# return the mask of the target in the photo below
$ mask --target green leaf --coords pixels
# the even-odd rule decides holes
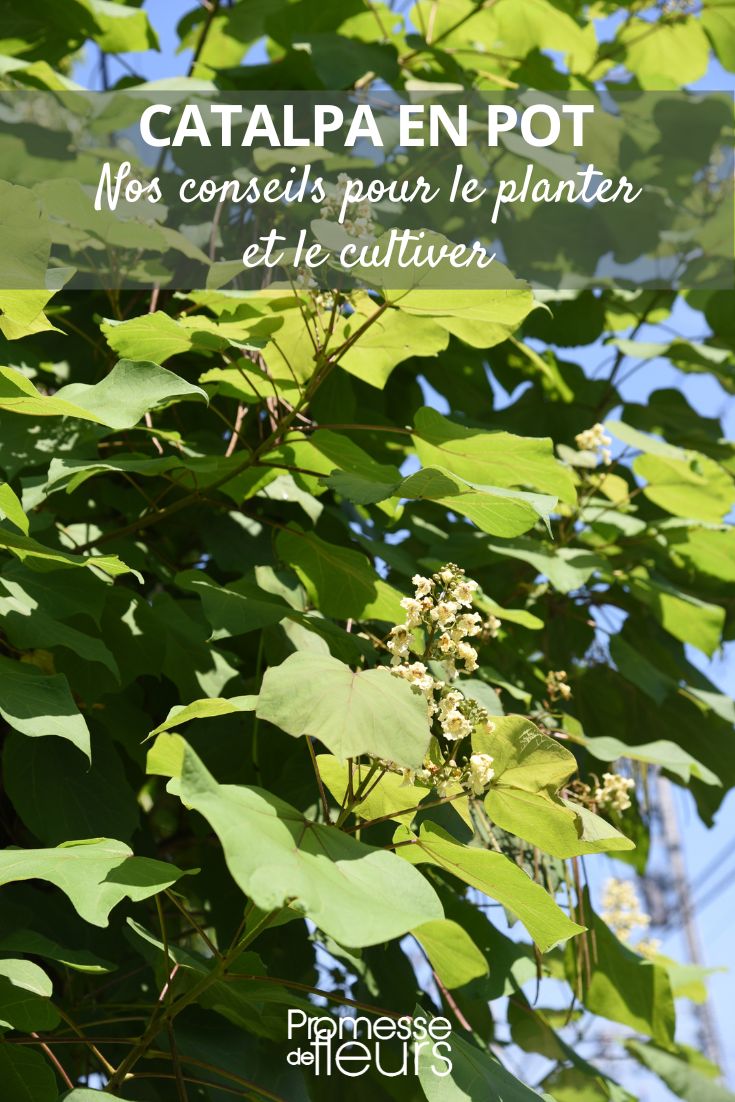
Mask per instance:
[[[574,755],[557,741],[542,733],[532,722],[520,715],[510,715],[496,721],[491,736],[482,736],[483,745],[475,747],[493,753],[495,775],[494,782],[533,793],[542,792],[553,795],[577,771],[577,763]]]
[[[42,934],[32,930],[20,929],[0,937],[0,952],[20,952],[52,960],[76,971],[92,974],[107,973],[115,969],[115,965],[91,952],[83,949],[68,949]]]
[[[94,413],[65,399],[42,396],[25,375],[11,367],[0,367],[0,409],[15,413],[31,416],[68,416],[103,424],[101,418]]]
[[[101,33],[95,34],[94,38],[100,49],[108,53],[121,53],[143,51],[159,48],[158,38],[148,19],[147,14],[143,11],[128,7],[112,0],[87,0]]]
[[[548,0],[529,0],[522,11],[510,0],[501,0],[492,10],[498,25],[498,38],[511,56],[525,56],[536,50],[556,50],[563,53],[571,72],[587,73],[594,60],[596,49],[596,37],[590,34],[589,24],[585,27],[580,26],[571,15]]]
[[[41,216],[41,208],[37,196],[28,188],[15,185],[4,180],[0,182],[0,252],[3,258],[3,286],[14,290],[0,289],[0,331],[8,341],[54,329],[43,312],[53,293],[42,289],[45,285],[51,242],[48,224]],[[5,53],[0,43],[0,54]]]
[[[634,849],[634,844],[604,820],[580,807],[559,797],[558,791],[577,770],[577,762],[572,754],[521,716],[506,716],[496,722],[495,730],[488,736],[475,736],[472,749],[492,753],[495,776],[483,802],[490,818],[501,827],[557,858],[565,858],[591,853]]]
[[[180,780],[170,781],[169,788],[181,797],[183,802],[203,815],[220,839],[228,867],[239,888],[266,914],[286,907],[309,918],[340,944],[355,947],[380,944],[402,935],[426,921],[442,917],[441,904],[427,881],[391,852],[369,847],[333,827],[311,822],[285,802],[261,789],[217,784],[187,746]]]
[[[686,1102],[734,1102],[735,1094],[710,1078],[696,1067],[686,1051],[680,1047],[669,1052],[660,1047],[630,1039],[625,1042],[626,1048],[642,1065],[657,1075],[676,1096]]]
[[[456,424],[428,406],[417,411],[414,422],[414,445],[423,465],[440,467],[470,482],[492,487],[525,487],[551,495],[566,503],[576,503],[576,488],[570,472],[555,458],[552,439],[523,437],[504,432],[489,432]]]
[[[355,812],[364,820],[381,819],[387,816],[399,822],[410,823],[415,816],[419,804],[429,793],[428,788],[408,783],[399,775],[387,772],[377,785],[368,789],[366,796],[355,805]],[[343,804],[348,788],[349,766],[330,754],[318,754],[317,762],[321,779],[339,805]],[[367,766],[361,764],[353,785],[353,790],[366,774]]]
[[[96,926],[107,926],[110,911],[125,898],[137,901],[147,898],[175,883],[184,873],[173,865],[148,858],[138,857],[123,842],[107,839],[91,839],[84,841],[68,842],[56,848],[44,849],[5,849],[0,851],[0,885],[30,879],[40,879],[54,884],[66,894],[82,919]]]
[[[707,1002],[709,996],[706,981],[713,974],[726,971],[726,968],[709,968],[692,964],[683,964],[659,953],[655,953],[652,957],[654,962],[666,968],[671,985],[674,999],[685,998],[699,1005]]]
[[[538,793],[533,793],[498,784],[490,789],[485,799],[485,807],[490,818],[502,828],[514,834],[552,856],[563,859],[587,854],[635,849],[633,842],[600,817],[568,801]]]
[[[701,15],[701,23],[712,44],[716,54],[724,67],[731,72],[735,70],[735,6],[723,0],[704,0]]]
[[[706,73],[709,57],[709,43],[698,19],[691,16],[686,16],[674,22],[658,20],[654,25],[638,17],[625,21],[617,37],[616,41],[625,47],[625,64],[633,72],[642,88],[657,90],[670,88],[675,90],[698,80]]]
[[[526,532],[542,518],[549,525],[549,516],[556,503],[556,498],[472,483],[442,468],[427,467],[404,479],[396,491],[397,496],[434,501],[472,520],[483,532],[510,538]]]
[[[0,290],[0,333],[10,341],[17,341],[21,337],[27,337],[37,333],[43,333],[50,329],[55,329],[44,313],[44,307],[53,295],[53,291],[8,291]],[[4,403],[4,399],[13,397],[13,383],[27,393],[36,393],[35,389],[21,373],[8,367],[2,367],[0,371],[2,378],[0,385],[0,401]],[[7,237],[7,231],[3,231],[3,237]],[[17,382],[18,377],[24,381]]]
[[[405,681],[392,676],[386,668],[353,672],[350,667],[328,655],[297,652],[280,665],[265,672],[255,714],[296,737],[304,735],[319,739],[340,760],[368,753],[375,757],[389,758],[406,767],[417,768],[422,764],[430,738],[425,699],[413,692]]]
[[[120,322],[108,320],[100,326],[109,346],[125,360],[154,362],[159,365],[172,356],[190,351],[194,343],[192,332],[165,313],[159,311]]]
[[[735,583],[735,528],[715,529],[688,526],[667,532],[670,552],[674,558],[681,558],[687,567],[720,583]]]
[[[3,1085],[4,1102],[58,1102],[58,1089],[55,1074],[42,1055],[28,1047],[0,1043],[0,1081]]]
[[[295,570],[312,600],[324,615],[340,619],[352,618],[382,620],[391,623],[400,622],[403,618],[400,606],[401,594],[379,578],[364,555],[352,549],[328,543],[312,533],[304,532],[291,525],[287,530],[280,533],[276,541],[276,546],[280,560]]]
[[[474,979],[487,975],[489,970],[487,961],[465,930],[455,922],[445,919],[439,919],[423,924],[412,931],[414,936],[427,954],[432,967],[445,987],[451,989],[460,987]]]
[[[229,698],[211,698],[198,700],[186,705],[176,705],[171,708],[165,721],[149,733],[148,739],[162,732],[171,730],[191,720],[215,717],[237,713],[251,712],[256,708],[257,696],[240,696]]]
[[[50,569],[64,567],[87,567],[97,569],[113,578],[120,575],[131,573],[140,579],[140,575],[115,556],[94,555],[84,556],[47,547],[30,537],[12,532],[4,527],[0,527],[0,547],[9,550],[22,562],[29,560],[33,563],[41,564],[41,568]]]
[[[3,754],[3,766],[7,793],[24,823],[40,842],[47,846],[58,845],[67,839],[111,835],[128,841],[140,824],[136,797],[128,786],[125,770],[117,750],[106,738],[95,741],[91,768],[74,748],[59,740],[28,743],[21,736],[13,735],[6,741]],[[63,800],[58,800],[59,790],[64,792]]]
[[[590,1011],[632,1028],[647,1035],[662,1044],[669,1045],[673,1042],[675,1014],[670,982],[665,969],[641,957],[621,942],[591,909],[586,896],[584,910],[589,919],[596,949],[596,963],[589,977],[583,976],[583,1003]]]
[[[104,1091],[86,1088],[76,1088],[73,1090],[65,1093],[60,1097],[59,1102],[115,1102],[115,1097]]]
[[[87,417],[115,429],[133,428],[142,419],[145,413],[158,410],[183,399],[208,399],[205,391],[152,362],[123,359],[119,361],[101,381],[95,384],[73,383],[61,388],[54,401],[70,403],[87,411]]]
[[[435,356],[447,346],[449,338],[447,332],[432,320],[411,318],[396,310],[388,310],[370,324],[361,337],[338,358],[339,365],[352,375],[378,389],[383,389],[395,367],[404,360],[414,356]],[[343,320],[339,329],[339,338],[346,344],[367,321],[363,314],[357,311],[348,318]],[[378,309],[371,305],[371,315]]]
[[[499,902],[520,919],[542,952],[582,932],[584,928],[571,921],[543,888],[528,877],[512,860],[497,852],[464,846],[458,843],[440,827],[431,823],[423,823],[418,838],[402,825],[397,831],[393,841],[404,843],[398,851],[403,858],[415,864],[430,863],[450,872],[461,880]]]
[[[628,583],[633,596],[651,610],[653,615],[663,628],[680,641],[691,643],[710,657],[720,644],[725,621],[725,612],[723,608],[678,589],[662,578],[649,576],[644,568],[637,568]]]
[[[320,428],[309,439],[309,444],[334,464],[336,469],[323,478],[324,483],[342,495],[359,504],[367,504],[380,501],[394,494],[402,477],[397,467],[379,463],[347,436]]]
[[[716,785],[721,783],[715,774],[699,762],[685,750],[669,740],[659,740],[649,743],[630,745],[608,735],[578,740],[598,761],[613,762],[620,758],[626,758],[660,766],[679,777],[687,784],[692,776],[707,784]]]
[[[59,1102],[115,1102],[115,1095],[102,1091],[91,1090],[87,1087],[76,1087],[73,1091],[69,1091],[61,1095]]]
[[[661,704],[670,694],[678,690],[677,682],[671,677],[664,673],[642,653],[631,645],[620,635],[616,635],[610,639],[609,647],[611,657],[622,676],[636,685],[657,703]]]
[[[647,455],[651,455],[670,460],[680,460],[686,458],[686,453],[683,449],[673,446],[658,438],[638,430],[622,422],[613,420],[605,422],[605,429],[629,447],[642,452]]]
[[[28,519],[24,511],[21,503],[12,489],[7,483],[0,484],[0,519],[7,519],[26,535],[28,535],[29,525]]]
[[[605,560],[590,551],[571,548],[547,548],[536,542],[529,540],[516,540],[508,544],[487,544],[488,549],[495,554],[527,562],[540,574],[548,578],[551,584],[560,592],[565,594],[584,585],[596,571],[606,568]]]
[[[38,965],[26,960],[5,958],[0,961],[0,1030],[7,1029],[25,1032],[53,1030],[60,1021],[58,1012],[50,1001],[53,993],[52,983],[46,974]]]
[[[641,455],[634,461],[633,468],[636,474],[648,481],[642,493],[651,501],[666,511],[676,516],[718,523],[726,516],[735,502],[735,483],[719,464],[698,453],[689,453],[686,459],[681,460],[653,455]]]
[[[32,737],[46,737],[53,736],[68,740],[91,760],[90,739],[88,727],[73,699],[66,677],[60,674],[47,675],[33,665],[0,657],[0,714],[10,726],[24,735]]]
[[[220,586],[199,569],[178,574],[176,579],[179,587],[192,591],[200,596],[205,615],[212,629],[212,639],[220,639],[244,634],[280,622],[293,611],[283,598],[276,594],[268,593],[252,580],[243,579],[228,586]]]
[[[543,620],[525,609],[507,609],[482,593],[475,593],[473,603],[475,607],[491,613],[504,622],[518,625],[530,630],[541,630],[544,625]]]
[[[422,1048],[419,1057],[419,1080],[428,1102],[538,1102],[540,1095],[517,1079],[486,1051],[478,1048],[453,1033],[449,1039],[447,1052],[452,1064],[451,1074],[446,1075],[446,1064],[432,1056],[430,1049]]]
[[[518,289],[482,290],[432,290],[419,288],[412,290],[387,293],[397,308],[404,313],[420,319],[430,318],[437,324],[474,347],[487,348],[501,343],[516,329],[535,306],[533,296],[521,282],[516,283]],[[495,275],[502,281],[513,282],[513,276],[498,264]],[[465,4],[465,11],[472,10]],[[472,15],[478,15],[476,8]]]
[[[21,650],[64,648],[91,663],[97,663],[105,667],[119,682],[119,669],[112,653],[101,639],[81,631],[48,615],[22,587],[8,578],[0,578],[0,615],[4,620],[6,633],[11,642]]]

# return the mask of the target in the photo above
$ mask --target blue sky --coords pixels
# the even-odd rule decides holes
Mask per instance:
[[[688,868],[695,883],[717,853],[726,855],[694,898],[704,900],[730,868],[732,877],[715,900],[697,911],[697,922],[706,965],[729,967],[729,973],[713,975],[710,985],[728,1081],[735,1086],[735,1039],[733,997],[733,976],[735,972],[735,940],[729,934],[731,908],[735,907],[735,858],[727,844],[735,838],[735,793],[730,793],[717,816],[715,827],[708,831],[698,819],[689,795],[675,788]],[[653,390],[671,386],[679,389],[700,414],[721,418],[728,438],[735,438],[735,400],[726,394],[713,379],[696,375],[684,375],[662,360],[649,362],[630,376],[622,388],[624,398],[644,403]],[[186,74],[191,58],[190,50],[177,55],[178,39],[175,28],[180,16],[193,8],[193,0],[147,0],[146,7],[161,40],[161,51],[127,56],[128,62],[146,78],[154,79]],[[690,657],[723,690],[735,694],[735,645],[729,645],[709,663],[693,650]],[[696,335],[701,329],[701,317],[680,303],[669,322],[683,337]],[[100,88],[99,54],[92,50],[76,67],[74,79],[92,88]],[[565,357],[580,363],[588,371],[593,372],[609,353],[600,345],[564,351]],[[694,86],[698,89],[735,90],[732,76],[714,62],[706,76]],[[663,952],[685,961],[687,952],[680,933],[674,930],[664,937]],[[593,882],[599,885],[607,875],[621,875],[621,867],[606,859],[586,863],[589,869],[594,865]],[[668,1094],[643,1076],[636,1086],[641,1102],[656,1102]],[[671,337],[650,325],[639,334],[639,340],[667,340]],[[608,19],[597,27],[601,37],[609,38],[614,32],[616,20]],[[680,1038],[696,1044],[688,1016]],[[109,64],[113,82],[125,71],[113,58]]]

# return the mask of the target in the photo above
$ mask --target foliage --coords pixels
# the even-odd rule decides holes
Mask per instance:
[[[627,371],[659,356],[735,391],[731,293],[688,295],[702,340],[671,339],[667,324],[683,304],[669,292],[608,290],[534,298],[530,291],[447,295],[325,297],[308,291],[132,294],[0,291],[0,608],[0,713],[4,722],[0,942],[0,1081],[6,1102],[125,1100],[336,1099],[334,1083],[286,1063],[286,1007],[348,1009],[389,1016],[444,1013],[453,1020],[453,1076],[351,1079],[350,1098],[443,1101],[539,1097],[495,1059],[510,1044],[546,1057],[545,1097],[623,1100],[631,1095],[574,1050],[575,1008],[562,1015],[533,1001],[537,982],[563,984],[565,1002],[617,1024],[631,1054],[684,1098],[729,1098],[711,1065],[674,1041],[675,996],[701,997],[701,982],[645,945],[639,952],[594,912],[581,859],[604,853],[645,868],[652,770],[690,789],[707,824],[735,781],[734,704],[693,665],[690,647],[709,657],[735,634],[735,451],[716,420],[700,417],[677,389],[656,389],[647,404],[623,403],[618,388]],[[537,0],[417,2],[409,18],[374,0],[214,0],[195,7],[178,28],[194,55],[191,76],[225,89],[346,87],[424,81],[495,90],[522,83],[553,90],[620,78],[663,89],[700,78],[713,49],[723,65],[735,65],[735,26],[727,4],[707,0],[697,14],[688,5]],[[0,0],[2,71],[33,87],[68,88],[74,53],[87,41],[109,56],[156,47],[157,37],[139,3],[75,0],[20,5]],[[605,341],[612,354],[590,378],[567,351]],[[597,44],[594,20],[619,13],[614,39]],[[253,44],[265,42],[264,63],[242,64]],[[655,345],[637,342],[641,329],[661,325]]]

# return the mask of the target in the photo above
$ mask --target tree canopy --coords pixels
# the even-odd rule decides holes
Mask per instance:
[[[134,292],[0,291],[0,712],[3,722],[3,848],[0,854],[0,1081],[5,1102],[269,1099],[422,1102],[633,1099],[634,1082],[585,1057],[584,1028],[605,1020],[619,1049],[687,1101],[731,1099],[710,1062],[676,1035],[676,1004],[705,997],[702,972],[665,957],[650,939],[626,870],[645,874],[658,777],[690,791],[707,825],[735,782],[735,705],[694,663],[735,637],[735,446],[674,387],[655,388],[644,405],[620,395],[630,371],[655,372],[659,359],[735,394],[733,293],[606,288],[593,291],[356,292],[203,290]],[[231,91],[448,84],[477,89],[573,89],[626,80],[638,89],[675,89],[703,77],[712,58],[735,69],[735,8],[725,0],[661,4],[535,0],[419,0],[408,13],[380,0],[208,0],[180,21],[181,44],[194,52],[189,80]],[[0,2],[0,71],[9,87],[70,89],[77,50],[98,48],[118,87],[142,85],[137,54],[159,43],[143,5],[103,0]],[[287,1062],[287,1008],[310,1015],[445,1016],[451,1021],[452,1074],[326,1078]],[[603,905],[587,887],[587,869],[604,853],[622,863]],[[519,1052],[546,1060],[540,1082],[517,1078]]]

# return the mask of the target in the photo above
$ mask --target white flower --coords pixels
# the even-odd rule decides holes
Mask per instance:
[[[435,684],[433,676],[427,670],[426,666],[420,662],[415,662],[409,665],[400,667],[396,672],[406,680],[419,691],[423,693],[428,693],[433,692]]]
[[[454,577],[454,573],[450,568],[446,568],[439,572],[439,576],[441,580],[445,585],[449,585],[452,581]]]
[[[411,632],[406,624],[401,624],[396,626],[391,629],[390,636],[386,645],[392,656],[392,663],[396,664],[400,662],[402,658],[408,656],[410,648]]]
[[[457,709],[453,709],[440,718],[441,726],[445,737],[451,740],[458,740],[463,738],[472,733],[472,725],[468,719]]]
[[[606,434],[604,430],[604,426],[600,423],[596,423],[594,426],[576,435],[575,440],[577,445],[580,450],[593,452],[599,451],[602,462],[607,466],[611,461],[611,453],[608,446],[612,443],[611,437]]]
[[[482,617],[477,613],[464,613],[457,618],[454,630],[454,634],[460,638],[464,636],[472,637],[478,635],[482,629]]]
[[[439,707],[440,713],[442,717],[447,715],[450,711],[456,710],[460,704],[464,700],[462,693],[456,690],[451,690],[442,697]]]
[[[610,878],[606,881],[602,898],[603,909],[600,916],[622,941],[627,941],[635,927],[646,929],[652,920],[649,915],[641,911],[639,898],[631,881]]]
[[[437,641],[437,645],[441,653],[448,656],[453,655],[455,648],[455,644],[450,635],[443,633]]]
[[[453,601],[443,601],[430,611],[430,618],[442,626],[451,625],[454,621],[459,605]]]
[[[598,786],[594,794],[595,802],[604,807],[608,807],[621,812],[627,810],[632,806],[628,792],[635,788],[635,781],[630,778],[626,778],[617,774],[603,773],[603,786]]]
[[[611,438],[605,433],[604,425],[598,422],[590,428],[579,433],[575,436],[575,441],[580,449],[585,450],[593,450],[605,446],[609,446],[612,442]]]
[[[490,614],[484,626],[491,638],[496,639],[502,625],[502,621],[494,615]]]
[[[406,613],[407,617],[407,626],[412,627],[418,626],[421,622],[423,611],[423,603],[415,598],[407,597],[400,600],[400,605]]]
[[[453,595],[456,601],[463,605],[468,607],[472,605],[473,594],[478,588],[477,584],[474,580],[468,579],[463,579],[458,581],[454,588]]]
[[[434,585],[433,580],[417,574],[412,577],[412,584],[414,585],[416,592],[415,594],[416,598],[420,598],[429,596]]]
[[[481,795],[489,784],[494,775],[494,771],[492,767],[493,759],[491,755],[481,753],[471,755],[469,762],[469,773],[468,778],[469,786],[474,795]]]
[[[478,668],[477,657],[477,652],[470,644],[463,642],[457,643],[457,654],[460,659],[464,661],[466,672],[472,672]]]

